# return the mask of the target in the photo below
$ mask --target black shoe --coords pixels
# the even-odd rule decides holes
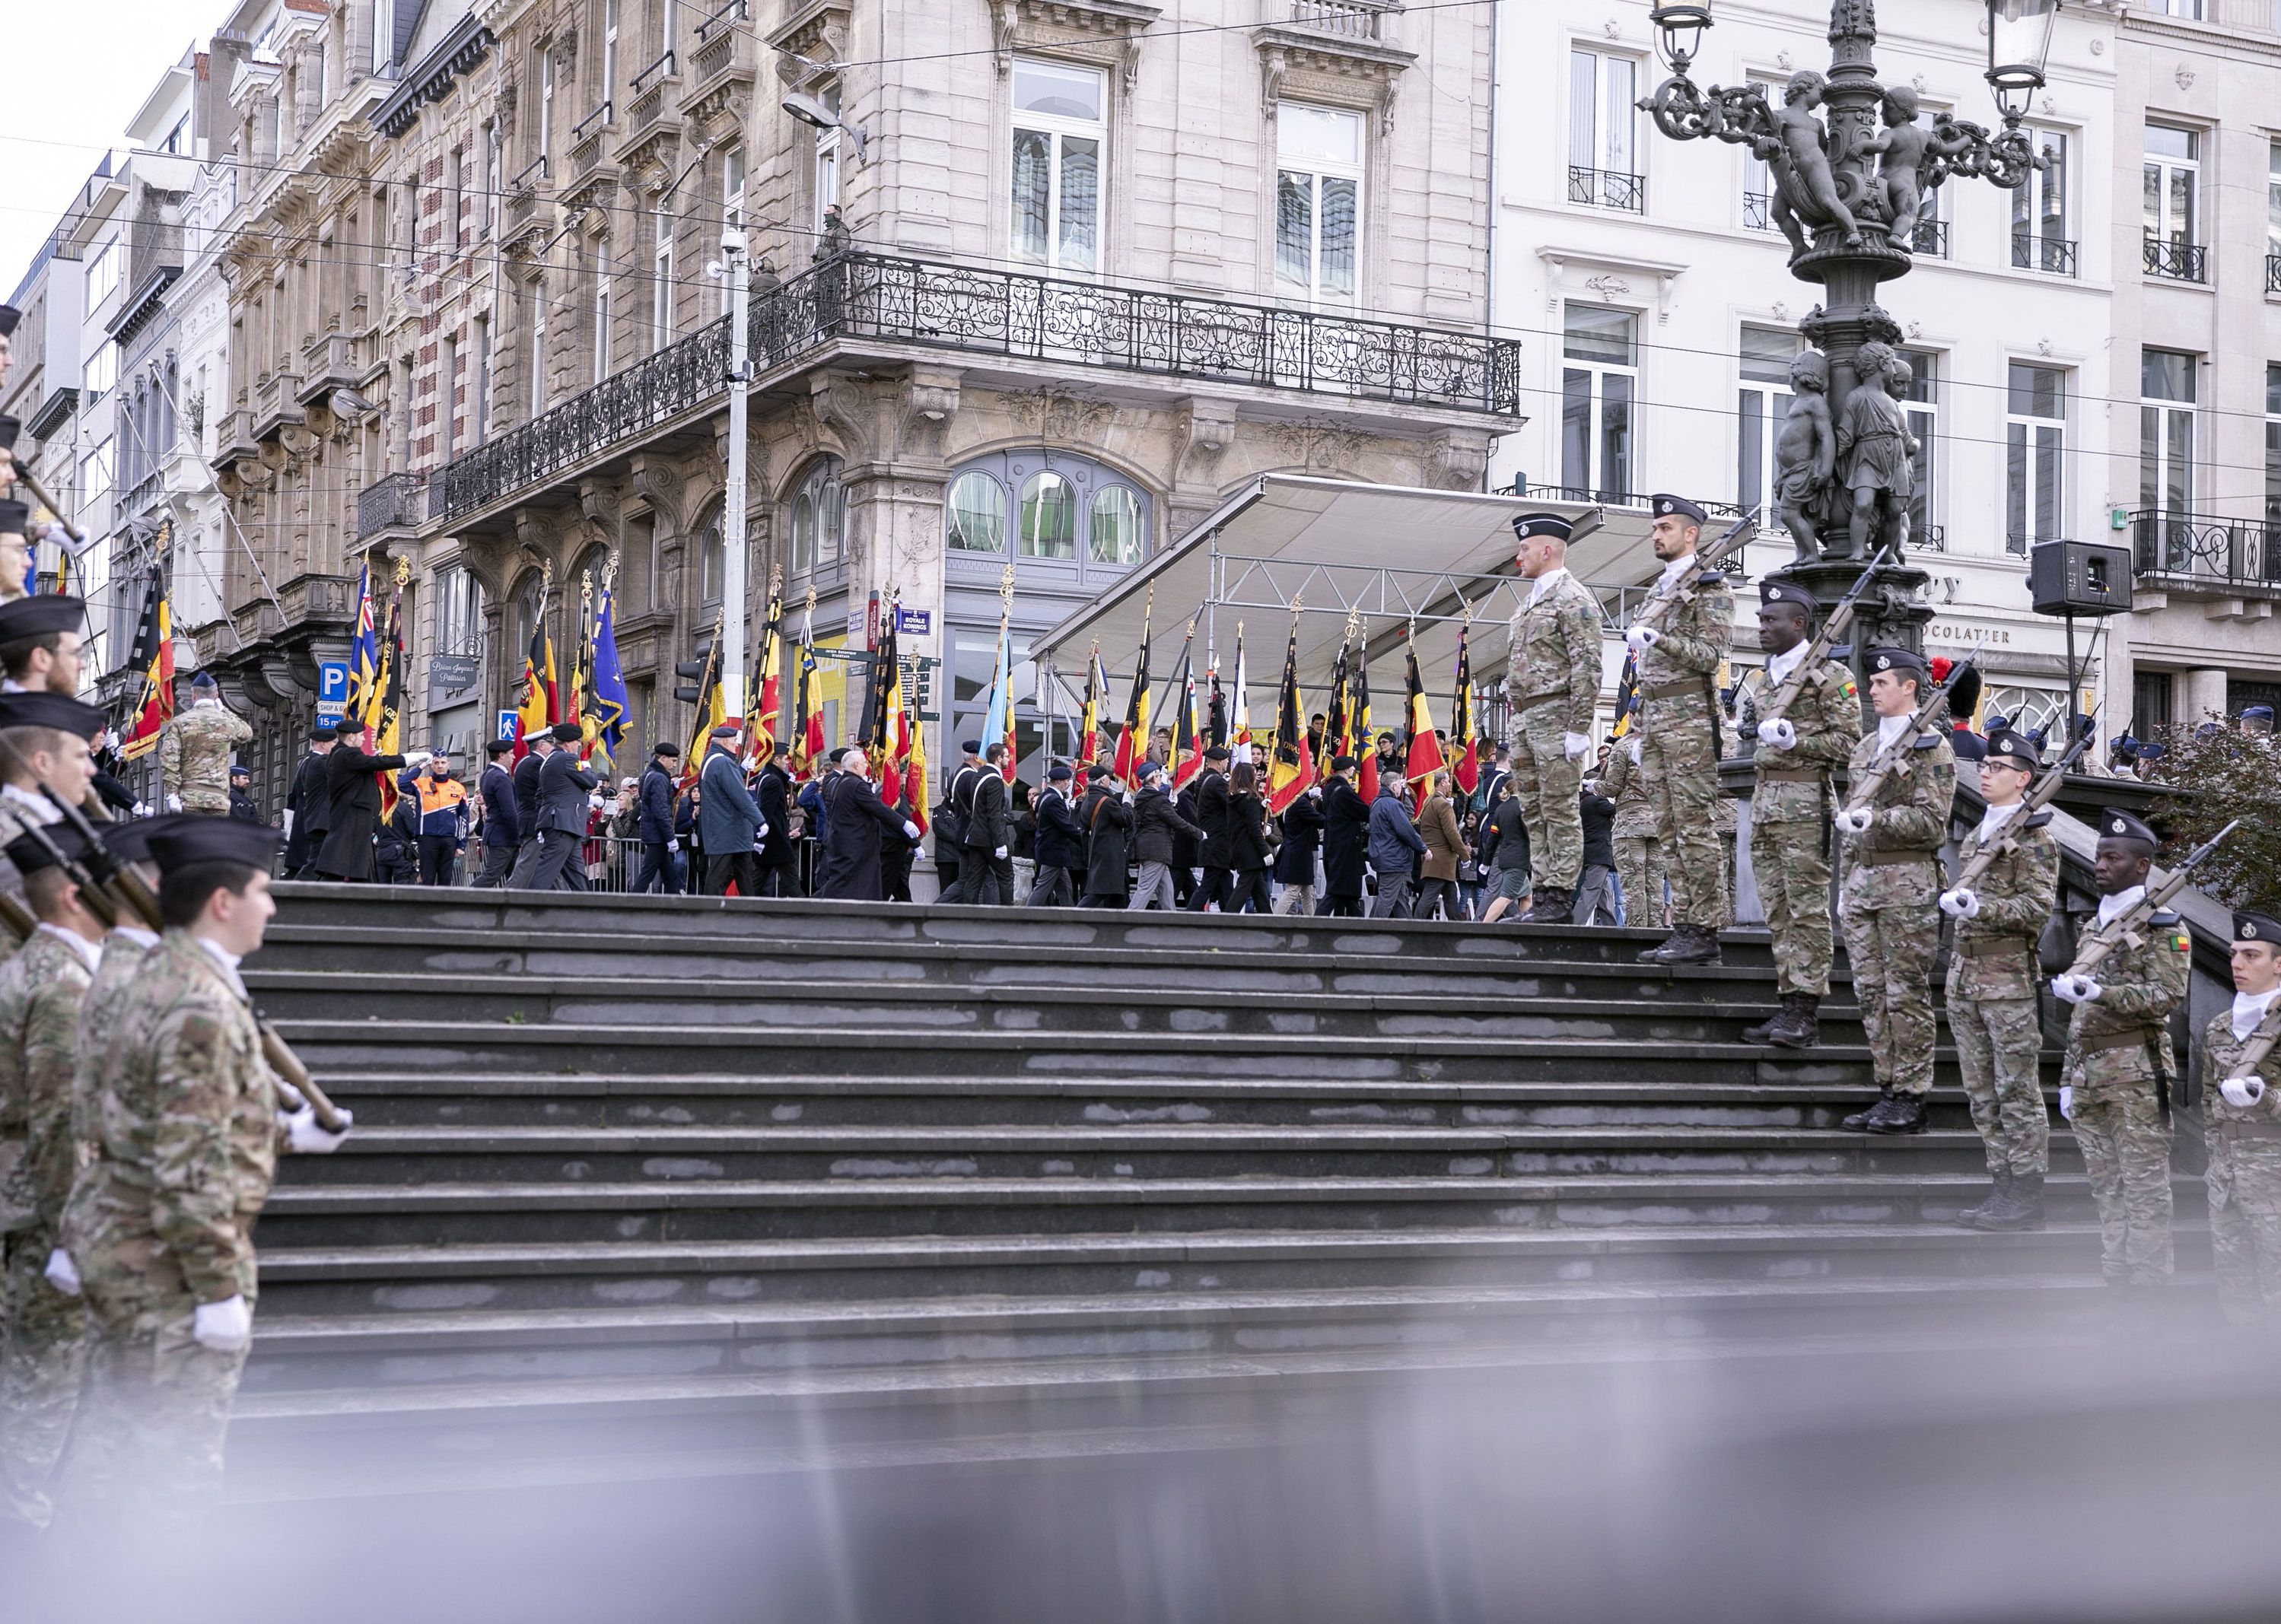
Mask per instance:
[[[1537,886],[1531,908],[1520,916],[1519,923],[1541,924],[1566,924],[1572,922],[1574,901],[1574,889],[1548,885]]]
[[[1991,1211],[2001,1211],[2009,1199],[2014,1175],[2008,1167],[1991,1170],[1992,1187],[1991,1192],[1981,1203],[1960,1211],[1956,1221],[1966,1228],[1982,1228],[1981,1219]]]
[[[1804,1049],[1817,1047],[1819,1042],[1818,1013],[1819,995],[1808,993],[1794,994],[1785,1001],[1785,1010],[1773,1025],[1768,1040],[1773,1044],[1792,1049]]]
[[[1883,1134],[1914,1134],[1924,1132],[1929,1123],[1923,1099],[1919,1095],[1890,1094],[1865,1113],[1861,1131]]]
[[[1999,1203],[1991,1203],[1980,1211],[1974,1226],[1990,1232],[2014,1232],[2043,1229],[2045,1219],[2042,1192],[2045,1175],[2039,1173],[2009,1174],[2007,1184]]]
[[[1741,1035],[1743,1042],[1762,1047],[1769,1042],[1773,1033],[1790,1017],[1796,994],[1786,994],[1781,996],[1781,1006],[1775,1014],[1764,1022],[1744,1028]]]
[[[1666,965],[1693,964],[1717,964],[1720,963],[1720,950],[1715,932],[1697,925],[1682,924],[1676,927],[1671,938],[1656,948],[1641,955],[1642,962]]]

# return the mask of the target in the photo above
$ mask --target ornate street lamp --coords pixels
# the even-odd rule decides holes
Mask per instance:
[[[1659,5],[1651,12],[1671,74],[1641,105],[1672,140],[1714,139],[1748,147],[1774,174],[1768,218],[1789,242],[1791,275],[1822,286],[1825,299],[1798,326],[1814,351],[1799,359],[1800,386],[1777,450],[1781,506],[1769,517],[1787,526],[1799,553],[1789,569],[1828,604],[1837,602],[1880,547],[1906,545],[1913,483],[1906,420],[1898,398],[1908,390],[1908,367],[1897,354],[1902,327],[1877,301],[1878,286],[1911,270],[1922,201],[1951,176],[1975,176],[2010,189],[2048,163],[2019,125],[2042,78],[2059,0],[1986,0],[1991,46],[1987,77],[2004,117],[1999,133],[1945,112],[1921,123],[1917,92],[1906,84],[1887,87],[1875,79],[1874,0],[1832,0],[1828,36],[1833,50],[1829,72],[1795,72],[1775,103],[1756,86],[1698,88],[1688,73],[1712,17],[1710,0]],[[1881,638],[1916,646],[1931,612],[1916,590],[1930,578],[1914,568],[1887,570],[1878,580],[1880,603],[1859,611],[1860,647]]]

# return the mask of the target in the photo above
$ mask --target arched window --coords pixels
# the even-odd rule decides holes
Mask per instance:
[[[1140,500],[1136,493],[1124,485],[1106,485],[1096,491],[1093,499],[1089,520],[1089,559],[1093,563],[1124,566],[1136,565],[1141,561],[1144,545],[1141,533]]]
[[[583,593],[589,578],[597,604],[603,590],[609,561],[609,548],[599,543],[585,551],[572,571],[568,584],[574,603],[583,604]]]
[[[725,551],[722,526],[722,505],[716,501],[711,507],[699,533],[698,546],[698,572],[700,605],[718,603],[723,594],[725,572]]]
[[[538,571],[527,572],[517,585],[514,593],[512,619],[514,643],[507,662],[513,673],[512,683],[519,683],[523,657],[530,647],[534,631],[540,623],[544,612],[544,577]]]
[[[1004,487],[989,475],[976,469],[959,476],[951,487],[947,503],[947,544],[951,550],[995,553],[1003,552],[1007,503]]]
[[[836,456],[820,457],[797,488],[790,501],[791,570],[793,575],[836,568],[846,555],[847,496],[841,478],[843,465]]]
[[[1026,557],[1050,559],[1073,559],[1076,555],[1077,500],[1069,479],[1049,468],[1032,475],[1023,485],[1020,511],[1020,555]]]

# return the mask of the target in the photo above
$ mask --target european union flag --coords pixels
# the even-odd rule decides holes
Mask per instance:
[[[622,737],[630,701],[615,640],[614,588],[607,583],[602,589],[596,620],[592,667],[592,711],[596,739],[607,769],[613,763]]]

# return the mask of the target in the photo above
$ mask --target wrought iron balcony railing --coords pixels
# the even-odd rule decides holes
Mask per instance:
[[[695,31],[695,38],[701,44],[707,43],[717,31],[727,31],[734,24],[748,20],[748,0],[727,0],[725,4],[699,24]]]
[[[868,340],[1002,358],[1512,416],[1522,411],[1519,341],[1316,312],[1273,307],[878,254],[847,252],[754,299],[747,341],[755,376],[762,376],[835,341]],[[724,395],[729,324],[723,318],[450,464],[444,471],[444,505],[427,515],[436,521],[486,506]]]
[[[1944,259],[1950,258],[1951,233],[1950,223],[1937,219],[1920,218],[1915,223],[1912,235],[1913,251],[1916,256]]]
[[[1743,193],[1744,223],[1745,228],[1764,231],[1774,230],[1770,214],[1771,193],[1746,190]]]
[[[2207,247],[2151,236],[2144,237],[2144,269],[2148,275],[2200,283],[2207,282]]]
[[[357,509],[357,538],[360,541],[387,528],[415,529],[422,521],[426,508],[428,476],[399,472],[383,477],[359,493]]]
[[[674,73],[677,66],[676,52],[669,49],[658,58],[638,72],[630,84],[630,95],[636,97],[639,97],[661,78]]]
[[[2078,244],[2072,240],[2037,236],[2023,232],[2014,232],[2012,239],[2012,263],[2015,268],[2031,268],[2052,274],[2073,277],[2078,275],[2077,265]]]
[[[2266,290],[2269,294],[2281,292],[2281,252],[2269,252],[2265,259],[2265,271]]]
[[[2281,589],[2281,524],[2262,521],[2234,520],[2177,510],[2142,509],[2131,514],[2137,573],[2215,584],[2249,584]]]
[[[573,127],[572,140],[575,144],[583,142],[610,123],[614,114],[615,103],[606,98],[595,110]]]
[[[1568,169],[1568,200],[1573,203],[1640,213],[1644,213],[1644,176],[1571,165]]]

